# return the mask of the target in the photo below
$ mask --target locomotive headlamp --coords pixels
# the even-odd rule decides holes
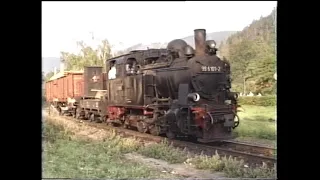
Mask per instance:
[[[190,93],[189,95],[188,93],[188,98],[194,101],[195,102],[199,101],[200,99],[200,95],[197,93]]]

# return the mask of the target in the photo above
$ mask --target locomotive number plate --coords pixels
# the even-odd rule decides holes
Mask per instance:
[[[220,72],[221,71],[221,67],[219,66],[202,66],[201,68],[202,72]]]

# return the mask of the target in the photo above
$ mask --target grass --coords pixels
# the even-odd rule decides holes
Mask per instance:
[[[256,138],[272,140],[276,140],[276,120],[275,122],[276,114],[276,109],[274,106],[262,107],[264,106],[243,105],[244,112],[239,112],[240,122],[239,126],[236,128],[235,133],[238,137],[252,137]]]
[[[150,157],[157,159],[161,159],[166,161],[170,163],[181,163],[185,162],[188,157],[188,153],[184,150],[185,151],[182,151],[170,145],[166,142],[163,142],[158,144],[154,144],[147,146],[141,147],[137,152],[145,156]]]
[[[148,157],[164,160],[170,163],[191,163],[195,168],[222,172],[228,177],[252,177],[269,178],[275,176],[275,169],[270,169],[265,166],[252,168],[246,167],[243,161],[239,161],[231,158],[221,157],[217,154],[211,157],[202,155],[195,156],[183,150],[175,148],[166,142],[143,145],[135,139],[131,138],[121,138],[113,132],[105,132],[107,135],[102,138],[93,139],[83,138],[82,124],[71,125],[67,124],[60,125],[54,124],[50,121],[45,121],[43,128],[43,177],[46,178],[176,178],[180,176],[168,173],[163,173],[152,168],[147,165],[125,159],[123,155],[127,153],[134,152],[141,154]],[[90,128],[89,134],[96,130]]]
[[[242,177],[247,178],[274,178],[276,173],[275,168],[268,168],[265,164],[260,167],[250,168],[246,166],[242,160],[240,161],[234,158],[220,157],[216,152],[216,155],[212,156],[201,155],[193,156],[189,154],[184,150],[184,151],[179,150],[170,145],[166,142],[161,143],[149,145],[148,147],[142,147],[138,152],[143,155],[149,157],[165,160],[171,163],[180,163],[185,162],[193,164],[197,169],[201,169],[210,170],[214,172],[223,172],[227,177],[236,178]]]
[[[227,177],[231,177],[231,178],[235,177],[250,178],[275,178],[276,172],[275,166],[274,168],[268,168],[264,163],[261,167],[251,168],[245,165],[243,161],[238,161],[237,159],[230,157],[229,158],[220,156],[216,152],[216,155],[210,157],[201,155],[194,158],[189,161],[189,162],[194,164],[196,168],[201,169],[209,169],[213,171],[222,171]]]
[[[48,178],[157,178],[170,178],[177,177],[170,174],[165,174],[138,163],[129,161],[123,158],[123,153],[134,151],[139,148],[140,144],[132,139],[122,139],[117,136],[113,136],[107,139],[103,142],[96,141],[96,142],[83,139],[76,139],[72,138],[72,133],[65,131],[62,126],[56,126],[47,122],[44,127],[43,144],[43,177]]]

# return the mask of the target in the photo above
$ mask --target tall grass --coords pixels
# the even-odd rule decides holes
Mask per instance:
[[[275,106],[269,106],[265,107],[261,106],[243,105],[244,112],[239,112],[240,121],[240,125],[234,130],[235,134],[239,137],[252,137],[271,140],[276,140],[276,110]]]
[[[170,178],[177,177],[171,174],[165,174],[150,168],[146,165],[140,164],[136,162],[131,162],[123,158],[123,154],[127,152],[135,151],[139,148],[140,144],[136,141],[132,139],[122,139],[117,136],[111,137],[106,139],[105,142],[97,141],[91,141],[83,139],[76,139],[72,138],[72,133],[65,131],[63,127],[54,125],[46,122],[44,127],[43,136],[43,177],[46,178],[157,178]]]
[[[107,136],[99,140],[94,140],[86,138],[80,138],[77,133],[82,132],[81,128],[86,128],[80,124],[72,125],[59,125],[51,123],[51,121],[45,121],[43,128],[43,177],[46,178],[176,178],[181,176],[168,173],[163,173],[155,169],[149,167],[148,164],[142,164],[138,162],[128,160],[124,158],[124,154],[132,152],[136,152],[148,157],[165,160],[170,163],[190,163],[197,168],[223,172],[227,177],[256,177],[267,178],[275,176],[275,169],[264,166],[253,168],[248,167],[241,161],[231,158],[221,157],[217,154],[213,156],[198,155],[196,156],[190,154],[185,150],[182,151],[173,147],[166,142],[143,145],[135,139],[131,138],[121,138],[113,132],[107,132]],[[71,131],[72,128],[79,130]]]

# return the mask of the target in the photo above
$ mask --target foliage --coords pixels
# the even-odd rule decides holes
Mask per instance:
[[[250,91],[255,93],[270,94],[275,94],[276,87],[276,83],[273,76],[276,71],[276,62],[275,47],[276,49],[275,19],[276,11],[274,10],[268,17],[262,17],[257,21],[253,21],[252,24],[245,28],[241,31],[232,35],[224,42],[220,46],[220,54],[228,59],[231,65],[233,84],[233,90],[241,92],[248,92]],[[251,85],[246,84],[251,81]]]
[[[66,68],[64,69],[69,70],[82,70],[84,66],[103,66],[105,69],[104,65],[106,60],[112,57],[111,50],[111,46],[108,41],[109,40],[103,40],[100,45],[96,48],[87,45],[82,41],[76,43],[80,47],[80,51],[76,54],[67,52],[61,52],[61,56],[63,60],[64,59]]]
[[[276,97],[274,96],[240,96],[238,100],[238,103],[241,105],[248,105],[265,106],[276,106],[277,102],[276,101]]]
[[[171,145],[170,145],[166,142],[161,142],[163,143],[156,144],[152,144],[148,146],[140,148],[138,152],[143,155],[157,159],[161,159],[166,161],[170,163],[180,163],[184,162],[187,158],[188,157],[186,152],[178,150]]]
[[[213,171],[220,171],[224,172],[227,177],[234,177],[239,178],[237,177],[250,178],[274,178],[276,174],[276,171],[275,166],[272,168],[268,168],[265,163],[264,165],[253,168],[250,168],[246,166],[243,160],[240,160],[240,161],[235,158],[230,157],[228,158],[224,156],[225,157],[221,157],[216,151],[216,154],[212,156],[205,156],[201,155],[194,158],[190,160],[190,162],[200,169],[209,169]]]

